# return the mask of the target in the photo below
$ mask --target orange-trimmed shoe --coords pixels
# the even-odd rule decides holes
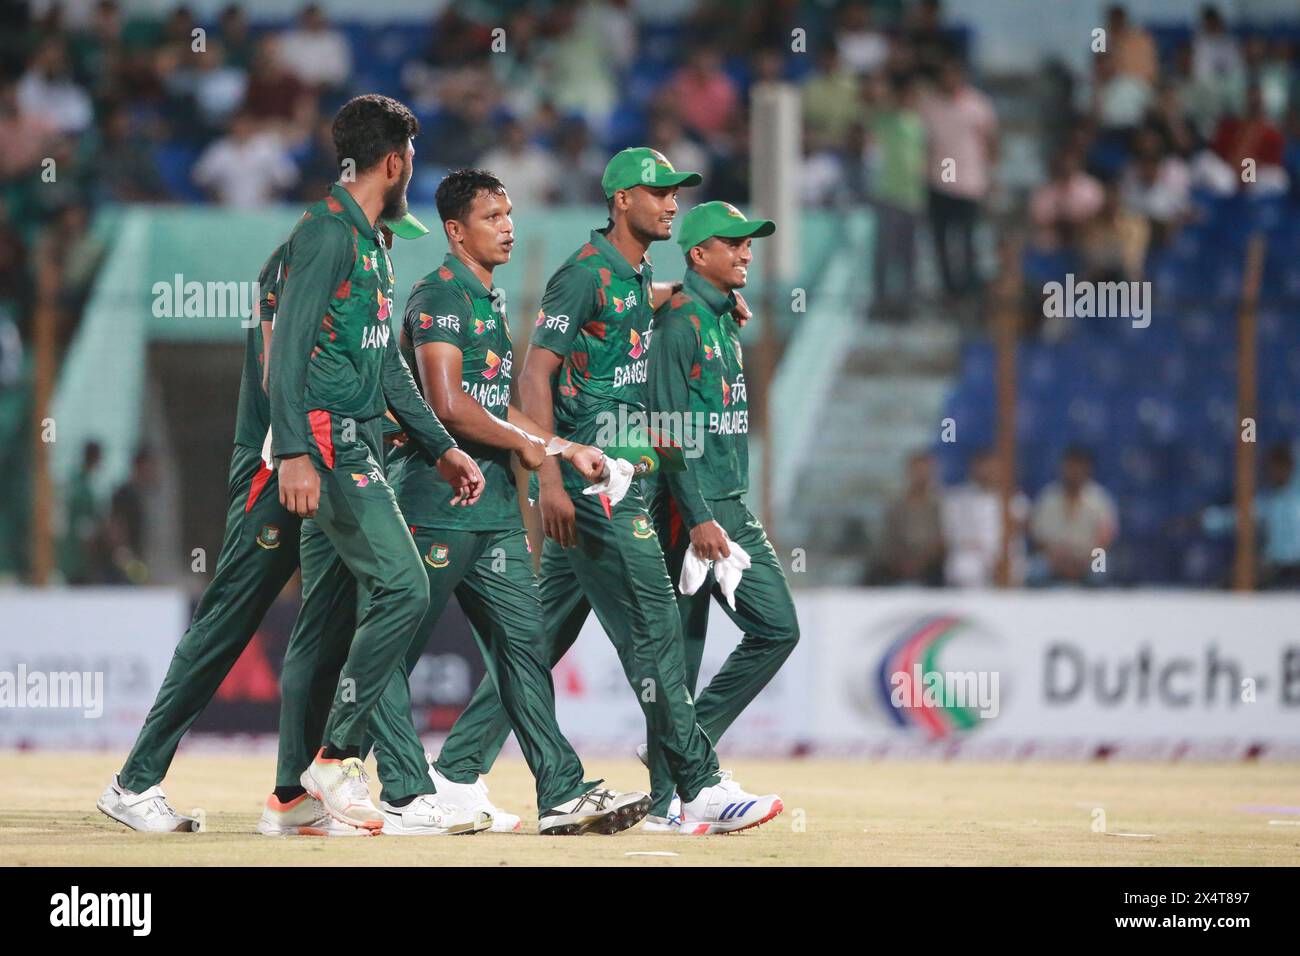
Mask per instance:
[[[692,801],[683,803],[681,823],[677,831],[680,835],[697,836],[735,832],[758,826],[769,821],[783,811],[783,804],[779,796],[773,794],[758,796],[748,793],[732,780],[730,771],[718,770],[719,783],[702,789]]]
[[[309,794],[321,802],[328,815],[341,823],[381,832],[384,825],[384,816],[372,802],[363,763],[359,757],[329,759],[324,757],[324,748],[321,748],[312,762],[300,777],[300,783]]]
[[[290,801],[280,801],[273,792],[268,797],[261,817],[257,825],[257,832],[267,836],[311,836],[334,837],[367,836],[377,835],[377,831],[340,822],[329,815],[320,801],[305,793]]]

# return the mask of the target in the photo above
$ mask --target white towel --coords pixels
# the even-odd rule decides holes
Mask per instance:
[[[698,591],[712,566],[715,579],[732,610],[736,609],[734,594],[741,580],[743,571],[751,568],[751,559],[745,550],[735,542],[728,540],[731,555],[713,562],[699,558],[691,547],[687,548],[679,580],[679,589],[683,594],[692,595]]]
[[[605,495],[609,502],[608,507],[612,510],[627,494],[634,475],[634,465],[623,459],[606,457],[606,471],[602,480],[585,488],[583,492],[586,495]]]
[[[264,463],[269,470],[275,470],[275,463],[271,455],[272,437],[270,426],[268,429],[261,451],[261,456]]]

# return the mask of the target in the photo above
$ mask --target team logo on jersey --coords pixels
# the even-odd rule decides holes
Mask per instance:
[[[491,379],[495,378],[500,370],[501,358],[489,349],[486,354],[486,366],[481,375],[486,379]]]
[[[632,522],[633,533],[635,538],[645,539],[654,536],[655,532],[648,519],[645,515],[637,515]]]
[[[256,540],[258,545],[264,549],[271,550],[277,549],[280,545],[280,530],[277,525],[268,524],[262,526]]]
[[[444,544],[433,543],[430,548],[424,559],[425,563],[436,569],[445,568],[449,563],[449,547]]]
[[[635,328],[630,330],[630,340],[632,347],[628,354],[631,358],[636,359],[640,358],[644,353],[645,349],[643,348],[641,336]]]

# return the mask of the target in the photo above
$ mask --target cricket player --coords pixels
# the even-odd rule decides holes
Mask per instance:
[[[266,352],[271,344],[271,326],[281,282],[282,245],[271,254],[259,274],[258,320],[248,329],[229,477],[229,505],[223,541],[214,576],[196,608],[190,626],[179,642],[157,698],[126,761],[96,803],[101,812],[135,830],[150,832],[195,831],[197,821],[173,810],[161,787],[180,740],[203,711],[254,634],[263,617],[299,565],[299,518],[280,503],[276,471],[265,466],[260,453],[271,418],[266,388]],[[352,632],[352,619],[334,615],[326,605],[305,617],[303,625],[336,641],[336,632]],[[319,802],[311,801],[302,805],[303,823],[321,831],[337,830]]]
[[[687,469],[657,472],[647,479],[650,508],[676,594],[684,638],[688,689],[695,693],[707,630],[710,594],[743,632],[743,638],[696,701],[697,720],[714,744],[781,667],[796,645],[799,633],[794,604],[782,568],[760,522],[746,507],[742,498],[748,491],[748,406],[742,354],[736,318],[736,291],[746,284],[753,239],[773,234],[776,225],[769,220],[748,220],[728,202],[708,202],[692,208],[683,218],[676,240],[686,256],[687,270],[682,291],[655,315],[654,345],[648,367],[647,411],[672,430],[690,421],[701,438]],[[681,594],[678,585],[688,547],[704,562],[730,558],[732,544],[738,544],[751,560],[734,593],[734,610],[714,580],[712,570],[695,594]],[[651,746],[644,755],[651,763],[653,808],[643,830],[673,830],[681,816],[663,750]],[[685,434],[668,435],[685,447]]]
[[[402,321],[401,348],[436,415],[477,461],[485,479],[485,492],[473,508],[455,507],[429,461],[410,446],[397,450],[390,479],[422,557],[430,588],[429,608],[406,655],[405,668],[392,678],[370,722],[383,791],[380,807],[386,818],[385,833],[402,831],[401,811],[412,795],[435,781],[438,799],[464,811],[486,811],[498,832],[518,830],[520,819],[493,806],[478,779],[458,783],[432,771],[412,725],[408,676],[418,660],[428,636],[453,592],[469,619],[489,672],[537,785],[538,829],[544,835],[620,832],[642,821],[650,805],[647,793],[620,793],[583,780],[583,765],[558,727],[541,603],[511,467],[512,451],[530,471],[544,463],[550,445],[587,485],[601,480],[607,464],[600,449],[559,439],[510,404],[513,349],[503,295],[492,287],[493,269],[508,262],[515,239],[509,198],[503,183],[485,170],[461,169],[445,177],[435,195],[450,250],[442,264],[414,286]]]
[[[743,829],[768,821],[783,809],[778,795],[749,795],[718,766],[711,742],[699,725],[687,679],[679,614],[655,530],[640,491],[634,486],[618,504],[583,494],[584,479],[550,460],[540,467],[540,500],[545,534],[540,585],[546,635],[552,640],[551,662],[558,661],[575,639],[592,608],[614,644],[627,677],[645,712],[652,740],[662,742],[672,781],[683,801],[682,834],[699,835]],[[642,415],[651,339],[651,265],[644,255],[651,243],[670,237],[678,187],[699,184],[699,174],[676,171],[662,154],[642,146],[621,151],[608,162],[602,180],[610,215],[610,225],[598,231],[552,276],[544,295],[521,380],[523,411],[543,429],[558,431],[584,443],[609,446],[630,415]],[[510,729],[499,702],[484,681],[444,746],[435,767],[442,777],[458,782],[474,780],[491,766]]]
[[[355,176],[332,186],[328,197],[310,207],[296,226],[285,249],[283,286],[270,365],[271,453],[278,466],[281,504],[301,518],[313,517],[362,590],[355,630],[326,722],[321,749],[301,776],[300,783],[337,821],[356,827],[380,831],[386,818],[371,801],[360,753],[370,716],[391,675],[399,667],[428,605],[428,584],[419,555],[382,468],[382,424],[387,408],[454,490],[452,504],[476,502],[484,489],[484,478],[473,458],[460,450],[425,403],[392,336],[389,319],[393,287],[391,264],[377,222],[403,217],[419,123],[409,109],[391,98],[371,94],[350,99],[335,116],[333,134],[341,168],[355,167]]]

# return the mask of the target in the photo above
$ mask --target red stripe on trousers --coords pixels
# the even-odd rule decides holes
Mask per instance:
[[[670,534],[670,546],[676,546],[681,534],[683,522],[675,500],[670,497],[669,502]]]
[[[259,463],[259,468],[251,480],[250,489],[245,508],[246,513],[251,510],[272,474],[272,470],[263,462]]]
[[[328,411],[317,409],[309,412],[309,419],[313,435],[326,467],[332,469],[334,465],[334,450],[332,442],[331,425],[331,417]]]

